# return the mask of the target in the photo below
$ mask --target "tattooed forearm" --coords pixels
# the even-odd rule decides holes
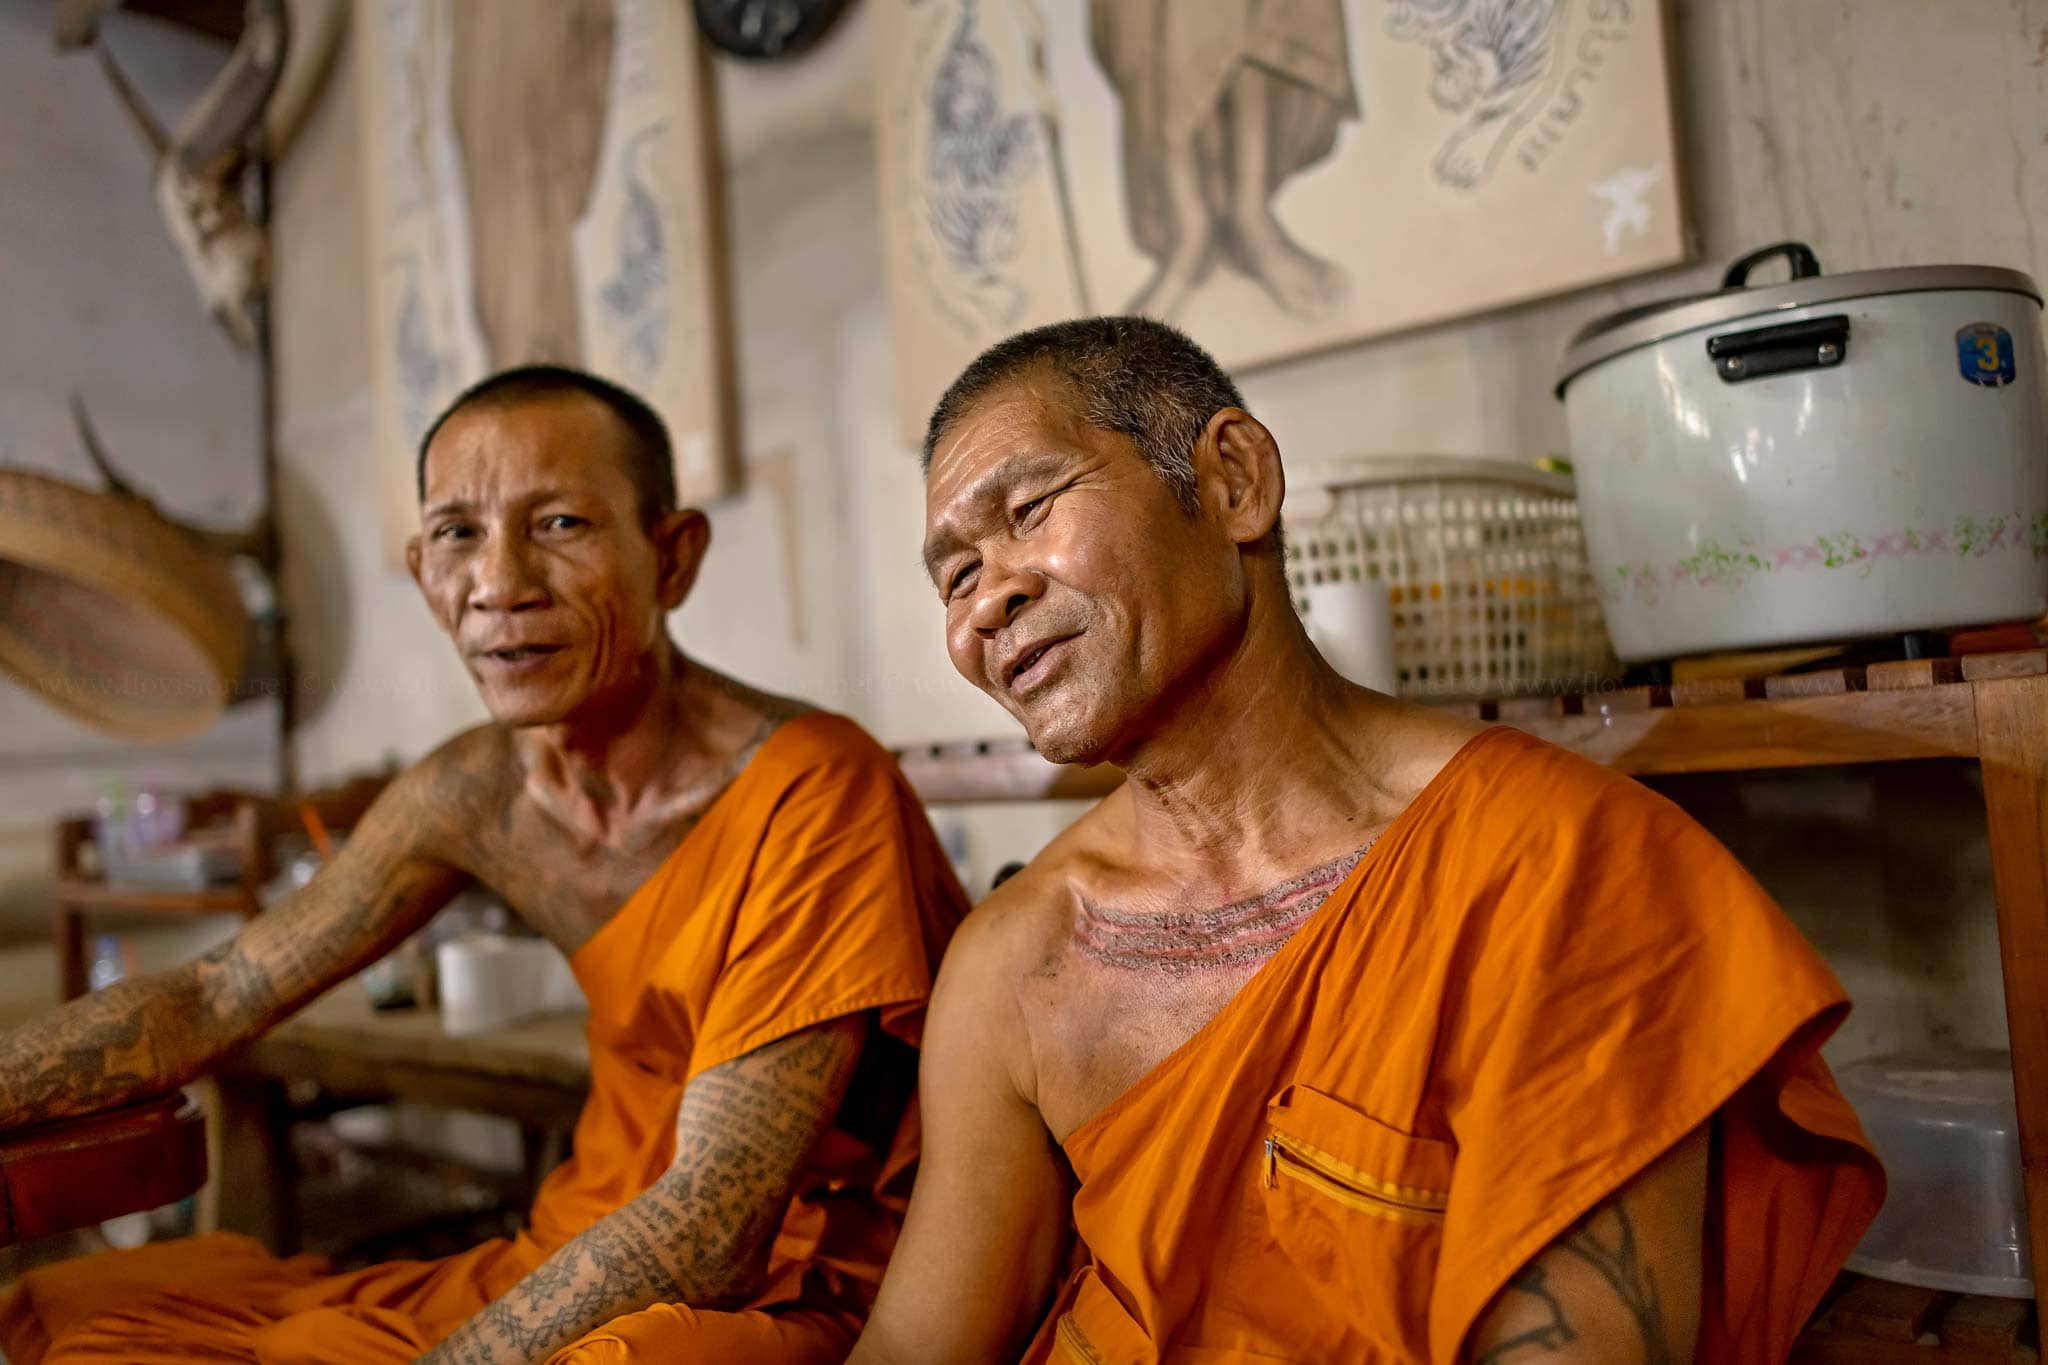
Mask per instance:
[[[172,1041],[197,997],[189,972],[122,983],[71,1003],[51,1015],[0,1035],[0,1130],[109,1107],[166,1091],[187,1078]]]
[[[712,1307],[745,1299],[765,1269],[767,1253],[818,1140],[836,1116],[860,1053],[866,1020],[855,1017],[812,1028],[705,1072],[689,1083],[679,1108],[675,1162],[651,1188],[586,1231],[422,1359],[435,1365],[498,1365],[539,1360],[615,1317],[664,1301]]]
[[[1533,1299],[1542,1316],[1537,1322],[1493,1346],[1474,1358],[1473,1365],[1507,1365],[1526,1349],[1553,1352],[1578,1339],[1567,1319],[1563,1305],[1548,1284],[1542,1264],[1531,1262],[1509,1283],[1509,1290]]]
[[[1645,1365],[1671,1365],[1668,1329],[1656,1283],[1640,1256],[1634,1228],[1624,1201],[1617,1200],[1589,1214],[1560,1245],[1600,1275],[1633,1318],[1641,1334]]]
[[[452,894],[462,878],[451,869],[393,852],[387,847],[349,848],[335,866],[284,904],[247,923],[229,943],[179,968],[117,984],[0,1035],[0,1131],[98,1110],[172,1090],[345,974],[392,947]]]
[[[676,1212],[651,1190],[572,1241],[422,1360],[440,1365],[492,1365],[543,1360],[564,1345],[613,1318],[659,1302],[683,1299],[682,1287],[669,1262]]]

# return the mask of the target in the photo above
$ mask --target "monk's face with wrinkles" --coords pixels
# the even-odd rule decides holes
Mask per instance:
[[[946,609],[948,655],[959,673],[1014,714],[1040,750],[1055,762],[1106,762],[1144,736],[1164,701],[1232,644],[1247,609],[1235,544],[1204,516],[1189,516],[1128,437],[1081,423],[1063,381],[1049,374],[1027,376],[997,387],[955,421],[935,450],[927,477],[926,564]]]
[[[507,725],[551,725],[624,700],[644,681],[666,641],[664,618],[685,596],[702,552],[701,514],[683,511],[649,527],[619,450],[628,436],[622,423],[595,398],[576,395],[457,411],[437,431],[427,454],[421,531],[407,548],[410,568],[438,622],[451,635],[493,718]]]

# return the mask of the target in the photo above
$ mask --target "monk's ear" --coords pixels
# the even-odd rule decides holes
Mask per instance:
[[[1234,542],[1243,546],[1263,542],[1279,519],[1286,489],[1278,445],[1269,430],[1242,408],[1225,407],[1211,417],[1197,443],[1196,461],[1213,512],[1218,515]]]
[[[658,555],[658,598],[665,611],[672,611],[681,605],[693,587],[711,539],[711,528],[708,518],[698,509],[685,508],[662,515],[648,530]]]

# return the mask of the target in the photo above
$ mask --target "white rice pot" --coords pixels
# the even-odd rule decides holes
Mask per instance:
[[[1616,654],[1628,662],[2034,618],[2048,613],[2048,412],[2044,412],[2040,292],[2028,276],[1999,268],[1937,267],[1822,275],[1807,248],[1789,243],[1738,261],[1721,291],[1596,321],[1576,338],[1560,371],[1585,540]],[[1799,277],[1786,284],[1741,288],[1751,264],[1784,253]]]

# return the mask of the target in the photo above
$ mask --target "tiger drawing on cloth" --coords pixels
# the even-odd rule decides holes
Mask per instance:
[[[1433,67],[1431,93],[1436,106],[1462,120],[1439,149],[1434,161],[1435,176],[1444,184],[1463,191],[1476,188],[1490,177],[1513,135],[1542,105],[1570,0],[1387,0],[1386,33],[1396,40],[1427,44]]]

